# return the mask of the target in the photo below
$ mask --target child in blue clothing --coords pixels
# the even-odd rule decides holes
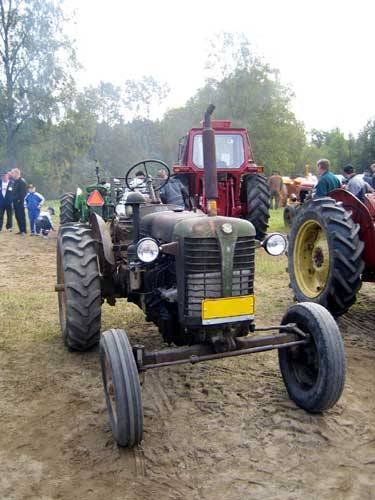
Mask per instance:
[[[35,236],[35,232],[38,236],[40,233],[40,227],[36,225],[36,221],[40,214],[40,209],[42,205],[45,200],[41,194],[37,193],[34,185],[30,184],[27,187],[28,193],[26,194],[24,202],[25,208],[27,208],[30,225],[30,236]]]

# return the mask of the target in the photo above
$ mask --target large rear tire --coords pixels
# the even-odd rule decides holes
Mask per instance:
[[[281,373],[290,398],[299,406],[312,413],[321,412],[330,408],[338,401],[344,389],[346,364],[343,341],[338,327],[331,314],[324,308],[318,304],[305,302],[295,305],[289,308],[282,320],[282,324],[295,323],[299,329],[310,336],[310,343],[279,349],[279,361]]]
[[[69,224],[79,221],[78,220],[75,207],[75,193],[68,192],[62,195],[60,199],[60,225]]]
[[[101,290],[98,259],[95,244],[91,234],[91,229],[86,225],[62,226],[59,232],[57,244],[57,269],[59,313],[62,336],[69,349],[80,351],[86,351],[98,343],[100,337],[101,315]]]
[[[263,240],[267,234],[269,214],[270,204],[270,193],[268,184],[266,178],[258,173],[254,175],[248,175],[245,180],[247,208],[247,219],[254,225],[256,232],[256,238],[259,240]]]
[[[359,225],[354,223],[349,212],[345,210],[331,198],[320,198],[306,203],[300,210],[293,222],[289,236],[288,267],[290,279],[290,285],[294,292],[297,302],[309,301],[321,304],[328,309],[336,317],[346,312],[356,299],[356,295],[361,286],[361,274],[364,268],[364,263],[362,259],[364,244],[359,238]]]
[[[117,443],[121,446],[132,447],[141,442],[143,435],[143,414],[140,383],[137,367],[127,335],[123,330],[116,329],[112,329],[103,333],[100,343],[100,358],[106,403],[113,435]]]

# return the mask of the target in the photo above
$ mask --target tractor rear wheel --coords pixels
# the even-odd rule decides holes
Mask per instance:
[[[247,219],[254,225],[256,232],[256,238],[259,240],[263,240],[266,236],[268,225],[270,202],[270,194],[268,184],[266,178],[258,173],[254,175],[248,175],[245,180],[247,208]]]
[[[321,412],[330,408],[338,401],[343,391],[345,380],[345,355],[343,341],[338,327],[332,315],[323,307],[318,304],[305,302],[291,306],[283,317],[282,324],[295,324],[303,332],[309,336],[309,343],[279,349],[279,361],[281,373],[290,398],[299,406],[312,413]]]
[[[143,414],[140,384],[137,366],[135,361],[130,343],[126,334],[123,330],[116,329],[112,329],[103,333],[100,343],[100,359],[106,403],[113,435],[117,443],[121,446],[131,447],[141,442],[143,435]]]
[[[60,225],[69,224],[76,222],[77,220],[75,205],[75,193],[66,193],[61,196],[60,201]]]
[[[346,312],[356,299],[356,295],[361,286],[361,274],[364,268],[362,257],[364,245],[359,239],[359,225],[353,222],[350,213],[345,210],[331,198],[320,198],[306,203],[300,210],[293,223],[289,237],[288,268],[290,279],[290,285],[295,294],[296,300],[300,302],[309,301],[321,304],[329,310],[334,316],[338,316]]]
[[[98,343],[100,335],[101,317],[101,289],[98,260],[95,243],[92,237],[91,230],[87,225],[67,225],[60,228],[57,244],[57,262],[58,298],[60,322],[63,339],[70,350],[86,351]]]

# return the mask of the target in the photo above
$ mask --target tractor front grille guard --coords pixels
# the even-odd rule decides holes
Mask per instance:
[[[222,297],[222,283],[221,254],[218,240],[215,238],[184,238],[184,249],[185,293],[184,312],[185,316],[199,318],[201,317],[201,306],[202,300],[209,298],[218,298]],[[236,243],[233,258],[232,296],[253,295],[255,239],[251,237],[239,237]]]

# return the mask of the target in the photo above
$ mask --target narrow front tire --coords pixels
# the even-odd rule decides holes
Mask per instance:
[[[282,375],[289,396],[296,404],[307,411],[314,413],[325,411],[335,405],[342,393],[344,386],[346,365],[343,341],[338,327],[333,317],[323,306],[313,303],[305,302],[291,306],[284,316],[282,321],[283,325],[294,323],[300,330],[309,335],[310,343],[279,349],[279,362]]]
[[[117,329],[112,329],[103,333],[100,343],[100,358],[105,396],[110,423],[113,435],[118,445],[126,447],[132,447],[141,442],[143,435],[143,414],[140,383],[137,367],[127,335],[123,330]]]

